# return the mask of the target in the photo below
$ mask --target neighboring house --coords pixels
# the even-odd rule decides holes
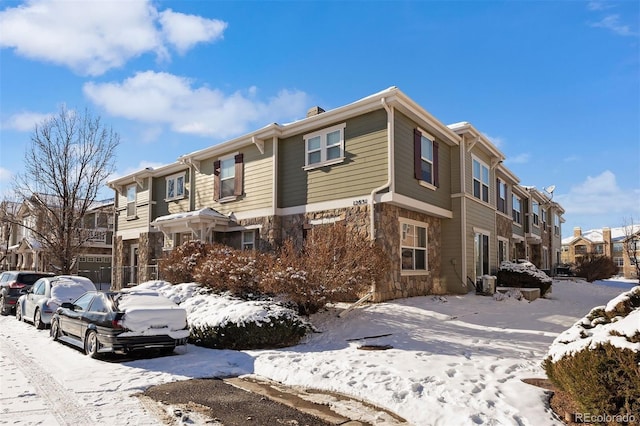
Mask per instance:
[[[113,283],[116,288],[156,277],[157,262],[165,252],[192,238],[223,243],[242,249],[269,249],[290,238],[300,245],[311,228],[343,221],[353,235],[376,240],[390,256],[392,267],[385,279],[374,285],[375,301],[428,294],[467,293],[480,276],[495,273],[501,260],[527,258],[541,267],[551,267],[559,262],[562,208],[535,188],[519,186],[519,179],[503,165],[504,155],[469,122],[445,126],[397,88],[393,87],[342,107],[326,112],[318,107],[312,108],[306,118],[286,125],[273,124],[221,144],[178,157],[175,163],[156,169],[148,168],[108,182],[116,192],[116,209]]]
[[[27,270],[55,272],[51,264],[49,256],[36,236],[29,228],[40,229],[44,228],[43,221],[38,216],[38,210],[34,206],[34,200],[25,200],[20,203],[11,203],[5,202],[0,209],[2,224],[0,231],[0,241],[2,242],[0,268],[4,270]],[[83,218],[83,228],[78,230],[79,238],[86,239],[76,265],[76,272],[89,278],[97,284],[108,284],[111,280],[112,248],[114,210],[114,199],[94,202]],[[41,197],[51,203],[56,203],[49,197]],[[7,215],[12,216],[10,221]]]
[[[567,237],[562,240],[562,262],[566,264],[572,264],[582,257],[588,254],[604,255],[610,257],[615,262],[619,269],[619,274],[626,278],[634,279],[639,277],[637,275],[636,261],[640,259],[640,225],[633,225],[625,227],[595,229],[587,231],[583,233],[580,227],[574,228],[572,237]],[[635,256],[630,256],[630,251],[632,255],[635,251]],[[627,250],[629,246],[631,250]]]

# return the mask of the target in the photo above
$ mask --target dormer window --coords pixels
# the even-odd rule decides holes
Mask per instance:
[[[308,134],[303,136],[305,143],[305,170],[336,164],[344,161],[344,130],[347,123],[344,123],[316,132]]]

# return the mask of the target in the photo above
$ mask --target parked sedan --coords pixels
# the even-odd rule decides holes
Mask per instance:
[[[105,352],[126,353],[131,351],[157,348],[167,353],[171,352],[179,345],[186,345],[189,334],[186,311],[170,300],[154,292],[109,292],[105,293],[95,291],[86,293],[72,303],[63,303],[53,316],[50,333],[53,339],[72,344],[83,349],[86,354],[94,358]]]
[[[16,302],[21,295],[23,290],[28,290],[33,286],[34,282],[43,277],[55,276],[51,273],[32,271],[6,271],[0,274],[0,314],[4,315],[13,314],[15,311]]]
[[[96,287],[90,279],[84,277],[71,275],[58,275],[58,276],[42,278],[35,282],[31,289],[21,296],[19,298],[16,305],[16,318],[19,320],[32,322],[38,329],[43,329],[48,325],[55,310],[65,302],[73,301],[83,294],[88,291],[96,291]]]

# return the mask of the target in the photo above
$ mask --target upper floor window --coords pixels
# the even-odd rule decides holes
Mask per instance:
[[[560,236],[560,217],[558,214],[554,214],[554,235],[559,236]]]
[[[620,253],[624,251],[624,244],[622,243],[616,242],[618,243],[613,243],[613,252],[616,253]]]
[[[127,187],[127,217],[132,218],[136,216],[136,197],[137,193],[136,184],[134,184]]]
[[[532,201],[533,224],[537,226],[539,225],[540,205],[537,201]]]
[[[401,228],[401,268],[403,272],[410,271],[427,271],[428,267],[427,252],[427,225],[425,224],[410,222],[405,222],[401,220],[400,224]]]
[[[541,218],[543,226],[543,229],[547,230],[547,210],[543,208],[541,211]]]
[[[512,199],[512,217],[514,222],[520,224],[521,224],[521,202],[520,198],[513,194]]]
[[[488,202],[489,200],[489,169],[487,165],[474,158],[472,163],[473,173],[473,196],[483,201]]]
[[[593,253],[601,255],[604,254],[604,245],[602,244],[598,244],[593,247]]]
[[[231,201],[242,195],[243,185],[243,181],[244,159],[242,153],[225,157],[214,162],[214,200],[222,202]]]
[[[344,130],[347,123],[344,123],[316,132],[308,134],[303,136],[305,143],[305,169],[310,169],[339,163],[344,161]]]
[[[498,192],[497,203],[497,207],[498,211],[503,212],[501,213],[507,214],[507,186],[506,182],[502,181],[501,179],[497,179],[497,188]]]
[[[587,254],[587,246],[585,245],[576,245],[574,249],[576,255],[583,255]]]
[[[166,178],[166,200],[170,200],[183,198],[185,194],[185,173],[174,175]]]
[[[439,186],[438,155],[439,146],[434,137],[418,129],[414,129],[414,176],[421,182],[438,187]]]

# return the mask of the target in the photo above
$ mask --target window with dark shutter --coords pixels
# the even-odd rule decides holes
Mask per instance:
[[[439,145],[433,137],[424,134],[418,129],[414,129],[414,177],[418,180],[439,187],[439,165],[438,163]]]
[[[220,160],[216,160],[215,162],[214,160],[214,201],[218,201],[220,198],[220,174],[221,162]]]
[[[243,159],[243,154],[241,153],[234,156],[235,164],[234,190],[234,196],[241,196],[243,189],[243,168],[244,164]]]

